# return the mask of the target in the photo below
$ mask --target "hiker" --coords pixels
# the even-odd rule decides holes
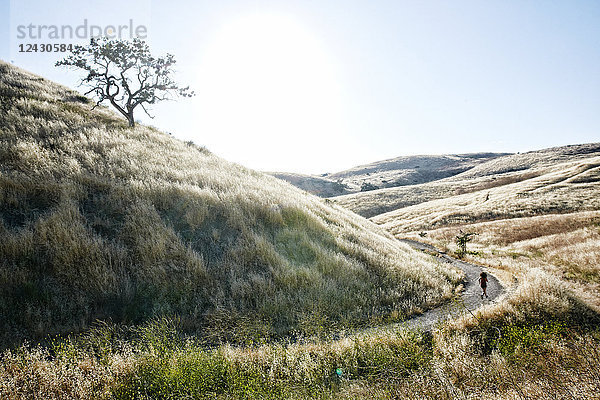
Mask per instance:
[[[481,295],[481,299],[483,299],[484,295],[487,299],[488,298],[487,291],[487,285],[488,281],[486,272],[481,272],[480,275],[479,279],[479,283],[481,287],[482,291]]]

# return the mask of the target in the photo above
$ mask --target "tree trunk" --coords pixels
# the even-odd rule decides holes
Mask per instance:
[[[128,114],[127,113],[127,118],[129,125],[129,127],[135,127],[135,121],[133,116],[133,112],[132,112]]]

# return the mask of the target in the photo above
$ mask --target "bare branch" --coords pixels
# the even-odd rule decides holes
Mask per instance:
[[[140,105],[143,110],[146,114],[146,115],[152,119],[155,119],[153,118],[155,117],[150,114],[149,113],[145,107],[143,103],[140,103]]]

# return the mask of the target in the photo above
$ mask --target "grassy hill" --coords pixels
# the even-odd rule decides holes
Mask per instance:
[[[425,184],[343,196],[333,200],[365,215],[375,215],[371,219],[400,238],[407,237],[430,243],[452,255],[482,266],[504,283],[507,293],[500,301],[482,306],[446,324],[440,333],[435,334],[439,361],[455,375],[449,380],[458,384],[445,386],[448,398],[488,397],[493,398],[580,398],[583,376],[589,375],[588,364],[570,364],[568,357],[557,360],[553,357],[567,348],[574,349],[582,343],[591,350],[600,344],[600,211],[600,144],[587,144],[555,148],[497,158],[455,176]],[[474,234],[465,252],[457,247],[457,237],[465,233]],[[492,378],[503,375],[509,377],[508,384]],[[445,398],[443,393],[428,394],[425,398]],[[422,390],[418,380],[415,384],[418,398]],[[378,211],[386,208],[394,210],[377,215]],[[587,339],[581,340],[580,332],[587,332]],[[494,393],[482,394],[492,386]],[[403,386],[402,393],[410,392],[410,388]]]
[[[413,251],[370,222],[274,178],[226,161],[204,149],[142,125],[132,129],[110,110],[100,107],[91,112],[92,102],[70,90],[4,63],[0,63],[0,307],[1,345],[8,345],[53,334],[83,331],[98,319],[133,325],[162,316],[177,318],[184,330],[219,340],[236,340],[237,331],[250,332],[262,340],[335,327],[345,327],[400,319],[449,298],[459,276],[442,268],[433,258]]]
[[[405,199],[394,199],[393,195],[402,194],[397,190],[380,191],[366,201],[365,210],[372,212],[375,208],[368,208],[380,199],[388,199],[389,203],[412,202],[412,204],[370,218],[399,238],[408,237],[433,244],[451,254],[485,266],[508,287],[512,287],[504,301],[480,309],[475,322],[466,318],[452,322],[451,326],[469,330],[482,325],[494,330],[507,324],[505,317],[517,326],[541,324],[539,318],[543,321],[554,320],[561,314],[564,323],[578,329],[589,319],[597,322],[600,311],[600,245],[599,224],[600,218],[600,144],[594,143],[560,147],[502,157],[489,161],[461,174],[439,181],[412,187],[413,191],[405,191]],[[456,238],[466,232],[474,234],[465,252],[459,251]],[[358,197],[345,196],[347,202],[358,201]],[[579,317],[565,317],[565,312],[575,312]]]
[[[489,160],[505,155],[505,153],[474,153],[470,154],[432,156],[404,156],[355,167],[347,170],[334,173],[328,173],[318,176],[278,172],[269,174],[286,181],[310,193],[323,197],[341,196],[345,194],[367,192],[383,188],[393,188],[430,182],[459,174]]]
[[[567,162],[582,160],[594,156],[600,156],[600,143],[590,143],[588,144],[570,145],[539,150],[522,153],[507,155],[488,161],[450,179],[456,181],[488,176],[495,176],[526,171],[533,171],[544,170],[548,168],[553,168],[557,165]]]
[[[343,171],[326,175],[330,179],[340,179],[359,188],[364,182],[380,188],[419,184],[453,176],[468,170],[487,161],[503,155],[499,153],[474,153],[472,154],[465,154],[430,156],[425,155],[413,156],[404,156],[359,166]]]
[[[596,308],[600,310],[600,237],[600,211],[583,211],[561,214],[549,214],[537,216],[505,219],[461,225],[460,227],[448,227],[436,229],[429,232],[426,238],[451,251],[455,249],[454,239],[460,230],[477,233],[468,248],[473,251],[479,262],[483,261],[489,264],[515,269],[519,267],[530,270],[538,268],[546,271],[570,282],[586,293],[588,299],[592,298]]]
[[[572,161],[585,160],[591,157],[600,156],[600,143],[565,146],[518,154],[508,155],[488,160],[462,173],[443,179],[413,186],[382,189],[368,192],[350,194],[333,198],[335,202],[363,216],[368,218],[410,206],[434,200],[448,198],[458,195],[485,190],[535,178],[556,170],[561,164]]]
[[[478,233],[465,256],[489,267],[507,286],[506,296],[468,312],[455,302],[446,310],[463,314],[430,333],[411,332],[395,325],[344,334],[337,329],[392,322],[448,299],[461,277],[426,254],[412,251],[380,227],[327,200],[320,199],[275,178],[230,163],[191,143],[184,143],[149,127],[128,128],[126,122],[104,107],[90,112],[91,102],[76,93],[0,61],[0,347],[10,347],[0,352],[0,398],[105,399],[155,399],[178,398],[219,399],[314,399],[594,398],[600,389],[600,330],[598,195],[600,154],[549,161],[540,168],[507,171],[501,163],[448,183],[445,179],[422,187],[438,186],[447,198],[427,201],[377,217],[398,236],[416,236],[419,229],[429,229],[426,239],[452,252],[454,238],[461,228]],[[24,339],[38,339],[49,335],[62,334],[40,344],[22,344]]]
[[[473,192],[421,203],[376,216],[371,219],[394,233],[432,229],[447,226],[491,220],[533,216],[554,213],[564,213],[600,209],[600,156],[593,156],[577,161],[572,161],[555,165],[542,174],[522,181]]]

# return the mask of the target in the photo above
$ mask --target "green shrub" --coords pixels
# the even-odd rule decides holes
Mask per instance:
[[[560,321],[549,321],[541,324],[525,325],[509,325],[502,327],[499,331],[499,336],[493,341],[493,345],[501,353],[506,356],[519,352],[525,352],[536,346],[539,346],[550,338],[554,336],[563,334],[567,332],[567,328],[565,323]]]

